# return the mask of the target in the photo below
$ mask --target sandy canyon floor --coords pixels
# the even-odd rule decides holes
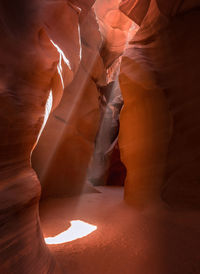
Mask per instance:
[[[40,203],[40,214],[44,237],[54,237],[65,231],[69,231],[70,225],[70,221],[77,220],[88,223],[97,227],[95,231],[82,238],[58,244],[49,244],[49,248],[60,264],[64,273],[75,274],[185,274],[200,274],[200,213],[196,211],[173,211],[167,208],[148,208],[141,210],[137,210],[130,206],[126,205],[123,199],[123,187],[97,187],[98,192],[85,194],[70,198],[48,199]],[[74,232],[74,239],[76,236],[76,232]]]

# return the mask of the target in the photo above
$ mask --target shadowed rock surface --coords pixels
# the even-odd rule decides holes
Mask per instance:
[[[121,115],[120,148],[123,161],[127,168],[127,174],[125,192],[125,198],[131,202],[148,203],[160,199],[162,192],[162,197],[170,206],[189,207],[200,207],[200,187],[199,158],[200,146],[199,139],[200,135],[199,122],[199,77],[199,65],[200,57],[199,52],[200,38],[198,27],[200,21],[199,2],[179,1],[171,1],[167,4],[162,1],[151,0],[148,10],[136,5],[137,9],[130,11],[128,6],[137,1],[122,1],[121,10],[129,15],[136,22],[135,17],[140,18],[140,28],[135,37],[130,41],[124,54],[119,78],[124,100],[124,107]],[[135,13],[133,17],[131,12]]]
[[[200,118],[199,114],[200,42],[200,3],[196,0],[125,0],[121,1],[115,0],[88,0],[17,0],[11,3],[6,0],[0,0],[0,197],[0,274],[41,274],[77,273],[84,274],[104,273],[151,274],[184,274],[200,272],[199,257],[200,160]],[[51,237],[66,230],[74,218],[83,219],[96,226],[96,232],[74,244],[47,247],[41,230],[39,214],[39,203],[42,185],[42,196],[41,212],[44,234]],[[95,178],[97,183],[123,185],[126,174],[124,202],[123,189],[116,187],[93,187],[86,182]],[[86,194],[72,197],[83,192],[91,192]],[[92,176],[88,176],[89,163]],[[55,195],[56,199],[43,199]]]
[[[76,70],[79,62],[79,56],[76,51],[80,51],[78,27],[78,13],[74,8],[65,2],[53,3],[55,2],[25,1],[16,1],[13,6],[4,1],[0,1],[0,17],[1,25],[0,30],[1,44],[0,48],[1,62],[1,72],[0,81],[1,85],[0,98],[0,197],[0,273],[59,273],[56,264],[44,242],[40,226],[38,207],[41,189],[38,179],[30,164],[30,155],[35,145],[45,117],[45,106],[51,90],[53,94],[62,92],[62,84],[69,82]],[[67,35],[71,36],[73,30],[73,46],[65,39]],[[63,16],[71,18],[73,22],[69,20],[64,26]],[[63,71],[63,76],[57,69],[58,63]],[[71,57],[67,56],[70,50]],[[58,47],[64,52],[59,52]]]

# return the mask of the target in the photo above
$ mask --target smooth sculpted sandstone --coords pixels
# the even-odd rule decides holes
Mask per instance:
[[[120,156],[113,152],[117,147],[119,127],[119,115],[123,102],[119,85],[117,80],[110,83],[106,86],[101,88],[100,91],[101,94],[100,107],[101,112],[100,125],[96,138],[95,144],[95,148],[89,170],[88,175],[88,180],[94,185],[106,185],[108,182],[108,178],[112,177],[110,173],[113,171],[111,169],[114,164],[115,160],[120,162]],[[118,162],[118,173],[123,172],[121,167]],[[109,183],[115,184],[119,184],[118,180]],[[114,155],[118,157],[118,159],[114,159]],[[120,181],[120,176],[118,176],[118,177]]]
[[[0,273],[33,274],[61,273],[44,242],[40,227],[38,208],[41,190],[40,184],[36,175],[31,167],[30,158],[43,124],[46,118],[47,110],[50,111],[52,100],[54,105],[59,102],[64,86],[70,83],[77,71],[80,59],[80,51],[78,23],[78,9],[64,1],[33,1],[17,0],[12,3],[5,0],[0,2],[0,36],[1,40],[0,51],[0,167]]]
[[[98,86],[106,84],[105,79],[105,68],[100,53],[100,49],[102,44],[102,40],[94,11],[89,9],[85,18],[80,14],[81,19],[80,24],[81,48],[81,62],[75,78],[65,91],[59,107],[51,114],[41,137],[32,157],[33,162],[33,166],[39,176],[42,186],[42,193],[43,197],[50,196],[57,196],[64,195],[69,196],[81,193],[85,191],[95,191],[92,187],[86,184],[88,167],[93,153],[96,135],[99,127],[100,112],[99,107],[99,95]]]
[[[200,96],[199,92],[200,88],[199,80],[200,76],[199,66],[200,62],[200,56],[199,52],[200,40],[199,24],[200,22],[199,1],[162,1],[158,0],[144,1],[136,1],[128,0],[122,1],[120,9],[139,24],[140,28],[136,35],[129,43],[123,57],[119,79],[121,88],[125,103],[121,115],[120,140],[120,147],[122,159],[127,169],[127,176],[125,186],[125,199],[131,203],[140,204],[150,204],[154,202],[158,202],[161,198],[171,206],[186,207],[200,207],[200,141],[200,119],[199,112]]]
[[[94,151],[88,174],[88,180],[96,185],[104,185],[108,183],[115,184],[122,184],[122,180],[120,178],[124,178],[124,176],[112,176],[112,173],[118,174],[122,171],[124,173],[123,165],[120,162],[119,152],[114,154],[115,149],[118,150],[117,141],[118,131],[119,127],[118,118],[121,107],[123,103],[117,77],[118,77],[121,59],[126,43],[134,33],[136,24],[135,24],[119,10],[119,0],[115,0],[111,1],[107,0],[97,0],[94,5],[94,9],[96,14],[102,38],[102,46],[100,54],[101,54],[106,71],[106,78],[107,82],[105,87],[100,88],[100,111],[101,115],[100,124],[95,142],[95,151]],[[118,182],[117,178],[118,177],[120,182]]]
[[[110,67],[116,59],[120,57],[124,50],[129,37],[134,32],[134,28],[135,24],[126,16],[119,10],[119,6],[120,0],[112,0],[114,1],[106,0],[97,0],[94,5],[95,12],[99,23],[100,29],[103,39],[103,43],[102,54],[106,68]],[[132,30],[130,28],[133,26]]]

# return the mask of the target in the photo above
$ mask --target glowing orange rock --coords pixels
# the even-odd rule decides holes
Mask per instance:
[[[102,41],[98,26],[94,12],[90,10],[85,18],[80,22],[81,48],[81,63],[77,73],[73,81],[66,89],[60,104],[58,108],[50,116],[45,129],[33,154],[33,166],[39,177],[43,188],[42,192],[43,196],[71,195],[78,194],[84,191],[94,191],[91,186],[85,185],[87,176],[87,171],[94,147],[95,139],[99,125],[99,118],[100,114],[99,107],[99,93],[96,85],[105,84],[105,71],[102,59],[99,53]]]
[[[199,127],[200,119],[198,113],[199,99],[199,69],[200,57],[199,53],[200,38],[198,27],[200,20],[198,7],[200,1],[160,1],[152,0],[145,13],[142,6],[143,1],[122,1],[121,9],[129,15],[134,11],[134,18],[140,18],[140,28],[136,35],[128,45],[123,57],[120,76],[120,83],[125,104],[121,114],[120,141],[120,148],[123,161],[127,168],[127,176],[125,186],[125,197],[130,203],[149,204],[160,201],[161,197],[171,205],[176,206],[199,206],[200,188],[197,182],[200,176],[199,161],[200,148],[199,144],[200,132]]]

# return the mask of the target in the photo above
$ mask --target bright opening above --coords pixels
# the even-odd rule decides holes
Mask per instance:
[[[96,230],[97,228],[97,226],[93,225],[90,224],[80,220],[72,220],[74,221],[70,221],[71,226],[65,231],[53,237],[49,237],[45,238],[45,241],[48,245],[53,244],[60,244],[73,241],[77,239],[82,238],[90,234]]]

